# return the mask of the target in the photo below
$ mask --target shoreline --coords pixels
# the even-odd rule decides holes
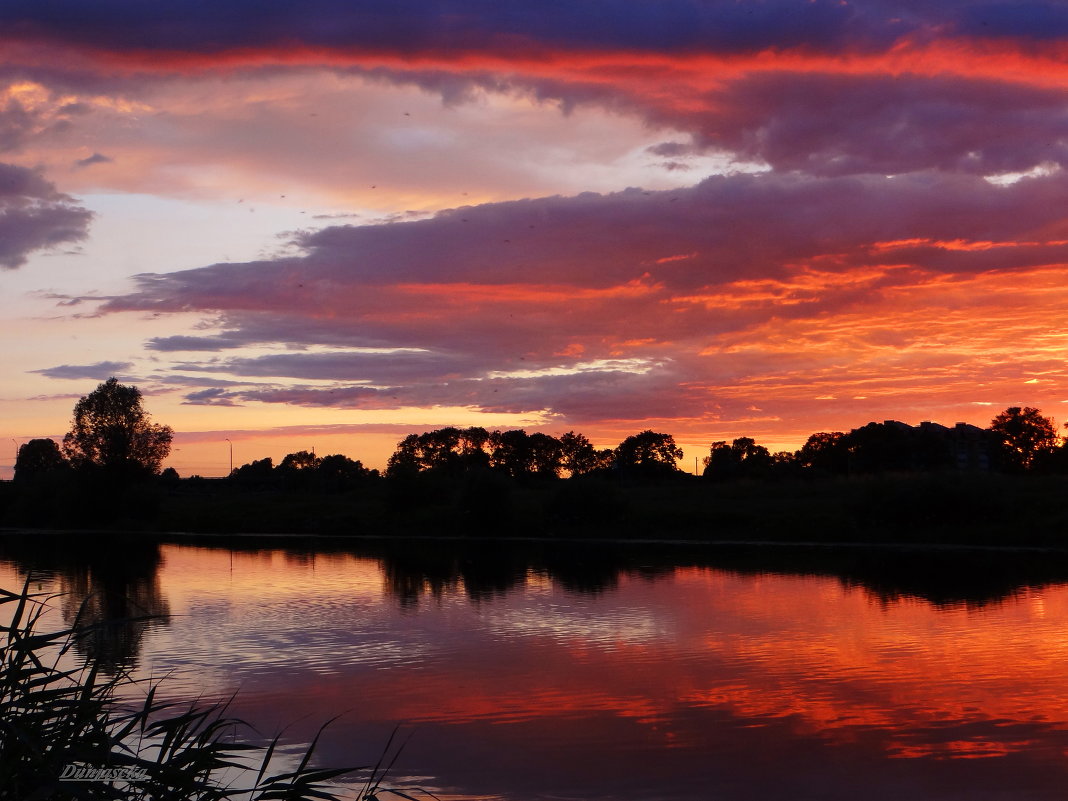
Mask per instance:
[[[854,540],[817,541],[662,538],[517,536],[511,537],[399,534],[334,534],[262,532],[209,532],[97,529],[65,529],[18,527],[0,527],[0,537],[15,536],[92,536],[153,538],[161,542],[199,539],[222,540],[258,540],[336,542],[448,542],[469,544],[482,543],[580,545],[661,545],[690,547],[759,548],[779,549],[796,548],[812,550],[859,550],[904,552],[1045,553],[1068,554],[1068,547],[1006,544],[1002,545],[928,542],[858,541]]]

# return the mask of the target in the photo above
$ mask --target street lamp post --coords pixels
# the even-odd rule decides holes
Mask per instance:
[[[228,475],[232,475],[233,471],[233,448],[232,441],[228,438],[225,439],[229,444],[229,450],[230,470]]]

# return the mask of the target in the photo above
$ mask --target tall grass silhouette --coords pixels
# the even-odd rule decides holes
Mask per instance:
[[[158,700],[159,684],[135,679],[123,669],[109,676],[90,657],[79,657],[72,649],[78,638],[89,635],[96,624],[82,624],[79,617],[68,627],[46,632],[39,631],[53,594],[31,592],[28,580],[19,593],[0,588],[0,713],[0,799],[16,801],[59,801],[87,799],[122,799],[162,801],[340,801],[339,789],[326,783],[350,773],[371,771],[358,793],[358,801],[375,801],[386,793],[412,800],[403,790],[382,787],[393,737],[375,765],[315,769],[310,763],[317,744],[329,721],[322,726],[293,769],[276,766],[280,734],[265,746],[241,741],[238,735],[251,726],[227,714],[230,701],[174,703]],[[142,685],[144,699],[131,703],[123,700],[133,685]],[[92,779],[73,780],[96,772]]]

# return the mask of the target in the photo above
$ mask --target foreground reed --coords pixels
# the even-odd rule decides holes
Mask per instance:
[[[265,746],[239,742],[235,734],[248,725],[227,715],[228,702],[177,704],[157,700],[158,684],[145,684],[144,700],[129,708],[119,701],[119,691],[139,682],[123,671],[108,676],[88,657],[78,659],[72,651],[74,641],[94,628],[75,621],[71,627],[48,633],[37,632],[51,595],[30,592],[28,581],[20,593],[0,589],[0,680],[0,799],[16,801],[65,801],[69,799],[140,799],[156,801],[289,801],[338,801],[337,789],[325,784],[336,777],[363,770],[371,771],[357,797],[363,801],[375,801],[385,792],[412,800],[403,790],[383,788],[385,753],[377,765],[321,769],[309,765],[324,724],[293,770],[274,767],[278,737]]]

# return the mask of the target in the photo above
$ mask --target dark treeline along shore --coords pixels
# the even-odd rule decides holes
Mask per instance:
[[[151,422],[137,389],[110,379],[76,404],[71,429],[61,445],[50,439],[34,439],[19,449],[14,480],[0,485],[0,524],[12,527],[84,528],[209,533],[268,533],[381,536],[436,536],[669,539],[712,541],[874,542],[1068,546],[1068,448],[1051,421],[1034,408],[1009,407],[985,428],[964,424],[873,422],[847,432],[814,432],[799,451],[772,453],[749,437],[711,443],[700,477],[677,468],[682,453],[670,434],[646,430],[626,438],[614,449],[596,449],[582,433],[550,434],[449,427],[407,436],[398,445],[383,475],[342,454],[289,453],[277,466],[269,457],[240,466],[224,479],[182,478],[171,468],[160,470],[171,445],[172,429]]]

